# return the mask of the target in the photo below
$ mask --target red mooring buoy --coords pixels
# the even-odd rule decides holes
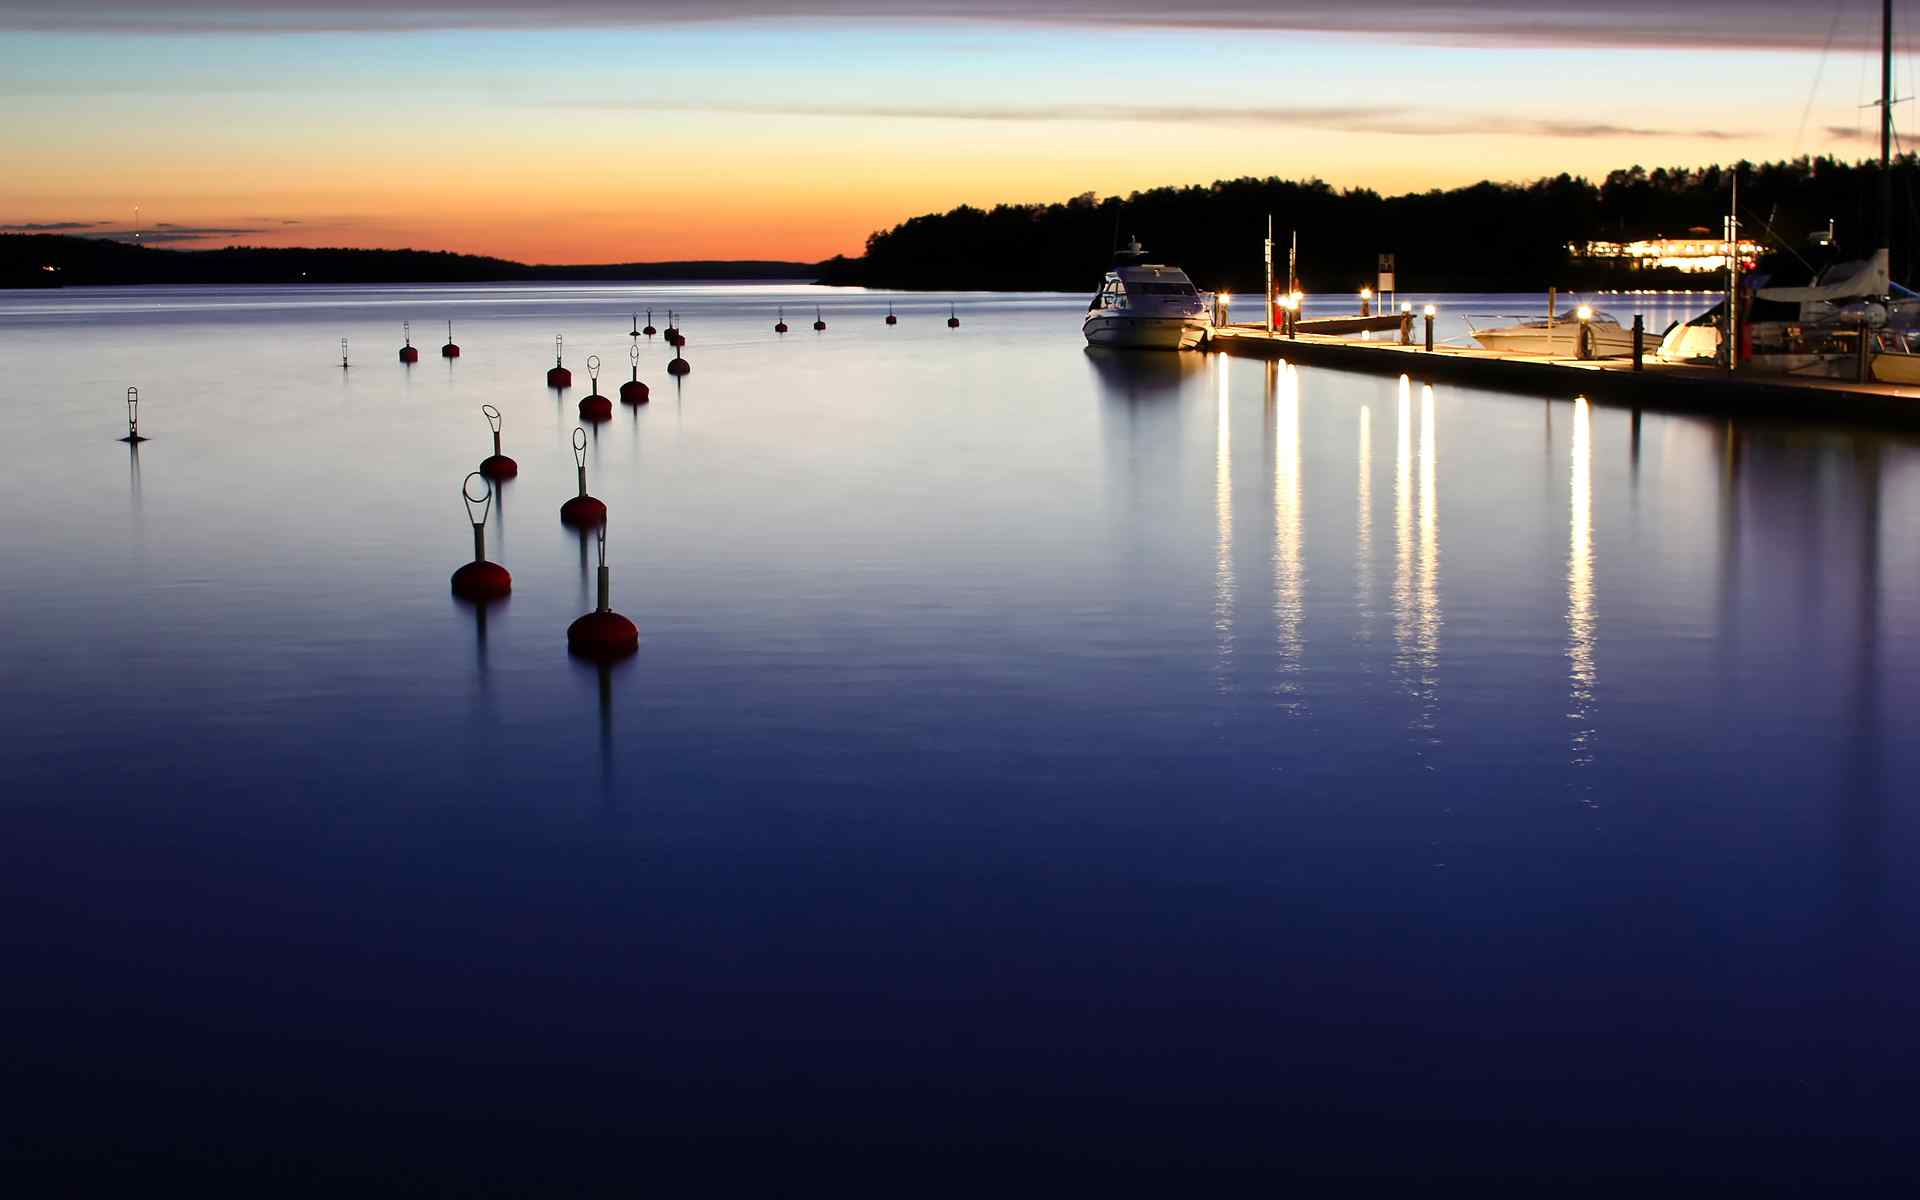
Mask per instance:
[[[892,303],[890,302],[885,320],[885,324],[889,326],[897,326],[898,320],[893,311]]]
[[[597,373],[601,362],[596,354],[588,358],[587,363],[591,385],[590,394],[582,399],[578,405],[579,414],[584,419],[595,423],[610,420],[612,416],[612,401],[598,392]]]
[[[819,332],[823,331],[828,327],[820,315],[820,309],[816,305],[816,320],[813,324],[814,331]]]
[[[563,524],[573,528],[588,529],[604,523],[607,513],[606,504],[586,492],[586,451],[588,439],[585,429],[576,427],[573,437],[573,447],[578,473],[578,494],[564,503],[560,509],[560,518]]]
[[[556,364],[546,373],[546,381],[548,386],[556,389],[570,387],[572,382],[571,371],[562,365],[563,335],[556,335]]]
[[[517,476],[517,462],[501,453],[501,413],[491,404],[483,406],[483,414],[491,427],[494,453],[479,464],[479,473],[489,480],[505,480]]]
[[[651,339],[658,331],[654,325],[650,308],[648,311],[647,323],[642,331],[644,335]]]
[[[777,321],[773,327],[775,334],[786,334],[790,329],[784,320],[784,309],[782,305],[778,310]]]
[[[449,320],[448,325],[448,339],[441,349],[442,357],[450,359],[459,357],[461,353],[460,347],[453,342],[451,324]]]
[[[960,322],[956,315],[952,304],[950,302],[950,315],[946,324],[950,329],[959,327]]]
[[[502,565],[486,560],[484,530],[493,495],[492,486],[480,472],[473,472],[463,481],[462,494],[473,529],[474,543],[474,560],[461,566],[451,575],[451,588],[455,595],[467,600],[482,603],[507,596],[511,589],[511,575]],[[472,496],[471,487],[477,478],[484,493],[479,497]]]
[[[620,399],[623,404],[637,407],[649,401],[649,389],[646,384],[638,380],[637,375],[640,352],[638,342],[633,342],[630,347],[630,354],[632,377],[629,381],[623,382],[620,389]]]
[[[579,617],[568,628],[567,634],[569,653],[601,662],[627,657],[637,651],[639,639],[638,630],[632,621],[610,609],[610,579],[605,557],[605,526],[603,522],[597,532],[598,554],[598,603],[595,611]]]
[[[687,375],[690,371],[690,364],[679,354],[679,345],[675,346],[675,356],[667,365],[667,370],[669,374],[677,377]]]
[[[399,351],[399,361],[404,364],[412,364],[418,361],[418,350],[410,345],[410,322],[403,322],[403,346]]]

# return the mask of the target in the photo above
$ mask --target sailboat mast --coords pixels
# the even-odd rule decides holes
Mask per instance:
[[[1883,32],[1881,60],[1882,69],[1880,202],[1882,226],[1881,248],[1890,253],[1893,225],[1891,158],[1892,134],[1892,0],[1882,0]],[[1888,269],[1891,276],[1891,262]]]

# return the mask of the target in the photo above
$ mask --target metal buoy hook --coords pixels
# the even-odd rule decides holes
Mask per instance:
[[[562,364],[563,335],[556,334],[556,368]]]
[[[582,497],[587,496],[586,481],[586,451],[588,440],[585,430],[577,426],[573,433],[572,443],[577,466],[578,480],[578,494]]]
[[[597,393],[597,376],[601,362],[597,355],[590,355],[587,360],[587,367],[590,376],[591,390]]]
[[[493,494],[492,485],[479,471],[469,473],[463,482],[462,493],[471,523],[483,526],[490,511]],[[471,483],[477,479],[482,483],[483,493],[479,498],[471,495]],[[477,516],[474,510],[475,504],[481,506]]]
[[[492,433],[495,456],[500,456],[502,452],[501,445],[501,415],[498,409],[488,403],[482,407],[483,414],[488,422]]]
[[[633,379],[637,381],[637,374],[638,364],[640,357],[640,352],[637,341],[630,345],[630,360],[632,367]]]
[[[632,321],[633,327],[631,331],[630,336],[637,339],[640,335],[638,319],[638,313],[632,314]]]
[[[605,545],[606,539],[606,527],[604,523],[596,530],[598,557],[597,580],[597,612],[610,612],[610,576],[606,561]]]
[[[139,435],[137,426],[138,392],[137,387],[128,387],[127,392],[127,403],[129,430],[128,435],[122,440],[130,444],[137,444],[147,439]]]
[[[340,338],[341,358],[341,365],[343,369],[347,369],[349,365],[348,354],[348,349],[349,343],[346,337]]]
[[[491,484],[479,471],[469,474],[463,482],[461,492],[474,533],[475,561],[485,561],[484,528],[491,506],[494,492]],[[483,493],[479,498],[471,495],[471,483],[477,479],[482,483]]]
[[[410,346],[410,321],[403,321],[403,343]]]

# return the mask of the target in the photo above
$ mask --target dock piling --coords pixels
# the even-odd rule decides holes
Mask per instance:
[[[1644,315],[1636,314],[1633,320],[1632,330],[1633,334],[1632,369],[1637,372],[1643,370],[1645,330]]]
[[[1434,327],[1436,312],[1436,306],[1429,304],[1424,309],[1424,350],[1431,353],[1434,349]]]

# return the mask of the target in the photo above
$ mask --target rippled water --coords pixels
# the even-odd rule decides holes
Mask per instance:
[[[0,553],[0,770],[7,1073],[32,1108],[9,1132],[12,1158],[164,1172],[263,1166],[328,1185],[408,1171],[470,1189],[622,1188],[668,1164],[717,1171],[1031,1169],[1265,1168],[1279,1173],[1852,1181],[1903,1177],[1916,1054],[1915,702],[1920,702],[1920,445],[1864,431],[1681,417],[1209,356],[1088,353],[1075,296],[894,297],[899,327],[881,325],[886,298],[803,287],[81,290],[0,295]],[[639,656],[605,673],[566,657],[565,626],[592,605],[589,548],[557,523],[590,352],[609,395],[627,374],[629,312],[681,310],[693,373],[675,387],[659,340],[639,339],[652,403],[596,429],[588,488],[608,503],[613,604],[641,628]],[[513,598],[481,614],[449,598],[447,577],[472,551],[459,482],[488,451],[487,402],[520,469],[488,517],[489,553],[514,572]],[[561,397],[541,384],[559,332],[578,385]],[[1511,311],[1530,298],[1445,297],[1444,313]],[[140,387],[142,447],[120,445],[127,386]],[[401,320],[412,320],[423,362],[395,363]],[[464,356],[436,357],[449,318]]]

